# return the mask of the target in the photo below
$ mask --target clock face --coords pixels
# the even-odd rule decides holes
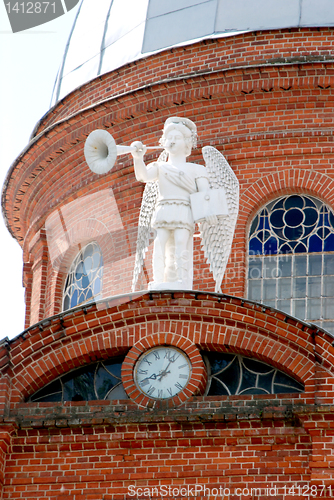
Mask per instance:
[[[146,351],[138,360],[134,369],[134,378],[137,388],[143,393],[151,398],[158,399],[167,399],[176,395],[181,392],[188,382],[191,374],[191,364],[186,354],[179,349],[171,346],[159,346]]]

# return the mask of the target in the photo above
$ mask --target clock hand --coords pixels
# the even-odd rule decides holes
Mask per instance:
[[[171,363],[171,362],[170,360],[167,366],[163,371],[159,373],[158,377],[160,377],[159,380],[160,382],[162,378],[168,373],[170,373],[170,371],[168,371],[168,369]]]
[[[153,374],[152,374],[149,376],[141,380],[140,383],[141,383],[146,380],[152,379],[155,380],[157,379],[157,375],[155,373]]]
[[[160,378],[159,379],[160,382],[162,378],[169,373],[170,373],[170,370],[166,371],[166,370],[164,371],[160,374],[159,375]]]

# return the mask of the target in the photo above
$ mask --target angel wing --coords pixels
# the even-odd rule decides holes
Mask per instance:
[[[151,229],[151,222],[159,192],[159,188],[158,181],[146,183],[142,199],[141,208],[139,217],[137,239],[135,263],[133,275],[132,290],[134,292],[138,278],[143,266],[146,252],[148,247]],[[159,156],[158,161],[165,161],[167,156],[165,149]]]
[[[209,174],[210,188],[215,189],[224,188],[226,196],[229,215],[218,217],[218,223],[215,225],[210,225],[205,221],[200,223],[199,226],[203,251],[208,262],[216,284],[215,289],[216,292],[221,292],[221,285],[231,249],[234,231],[238,214],[239,200],[239,183],[237,178],[223,155],[218,150],[211,146],[207,146],[202,149],[203,157]]]

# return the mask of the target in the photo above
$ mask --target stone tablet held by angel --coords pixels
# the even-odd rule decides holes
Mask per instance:
[[[164,150],[156,161],[148,165],[143,162],[146,148],[140,141],[131,143],[131,153],[133,157],[136,179],[146,184],[143,196],[139,219],[136,258],[133,281],[133,291],[143,266],[145,255],[149,242],[151,231],[155,232],[153,255],[153,282],[149,283],[149,290],[193,290],[193,238],[196,223],[198,222],[202,247],[215,281],[215,292],[221,292],[221,285],[231,248],[238,211],[239,197],[239,183],[234,173],[222,154],[212,146],[206,146],[202,150],[205,166],[185,161],[197,144],[197,127],[190,119],[179,117],[171,117],[166,120],[160,142]]]

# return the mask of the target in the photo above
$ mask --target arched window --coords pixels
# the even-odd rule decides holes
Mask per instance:
[[[121,367],[125,356],[102,361],[79,368],[61,376],[38,391],[31,396],[27,401],[34,402],[54,402],[77,401],[102,400],[129,399],[123,387],[121,376]]]
[[[80,251],[75,258],[70,268],[65,284],[63,296],[63,311],[85,303],[101,299],[103,267],[103,259],[101,250],[99,246],[96,242],[91,242]]]
[[[228,353],[206,352],[204,358],[206,362],[208,373],[208,379],[206,391],[206,395],[244,395],[290,393],[304,392],[304,385],[273,366],[267,364],[256,359]]]
[[[306,195],[290,195],[275,200],[269,203],[257,214],[252,223],[249,235],[248,298],[253,300],[258,301],[304,320],[314,323],[334,333],[334,214],[324,203],[317,199]]]

